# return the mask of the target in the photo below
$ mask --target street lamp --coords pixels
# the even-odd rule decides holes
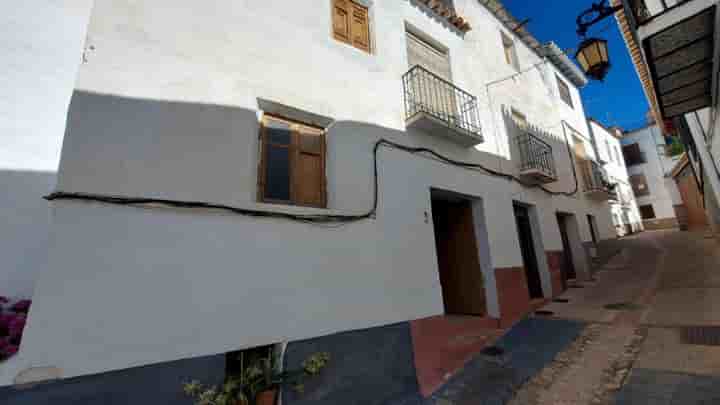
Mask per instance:
[[[585,38],[589,27],[598,22],[613,15],[624,7],[621,5],[611,7],[607,5],[607,0],[601,0],[596,3],[593,3],[590,8],[582,12],[577,18],[577,33],[583,40],[579,46],[575,56],[585,74],[590,78],[601,81],[605,78],[610,67],[609,57],[606,40],[597,38]]]
[[[602,81],[606,75],[611,65],[609,59],[607,47],[607,41],[603,39],[593,38],[589,38],[582,41],[575,56],[585,74],[591,78],[597,80]]]

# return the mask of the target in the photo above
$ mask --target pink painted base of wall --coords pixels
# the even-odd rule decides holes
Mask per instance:
[[[524,268],[522,267],[513,267],[509,268],[499,268],[495,269],[495,276],[501,317],[500,326],[504,328],[513,324],[530,312],[532,308]]]
[[[505,332],[499,328],[499,319],[486,317],[445,315],[411,321],[411,328],[414,356],[417,378],[421,393],[425,397],[429,396],[443,385],[448,378],[453,375],[484,348],[493,342]]]
[[[546,251],[547,262],[552,282],[552,296],[556,297],[564,292],[562,274],[561,268],[562,264],[563,256],[563,251],[562,250],[558,251]]]

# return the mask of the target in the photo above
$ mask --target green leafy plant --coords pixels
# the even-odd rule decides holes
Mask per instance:
[[[222,386],[205,385],[196,380],[186,382],[183,386],[183,390],[186,395],[195,399],[195,405],[248,405],[256,403],[258,395],[263,392],[278,389],[285,385],[290,386],[301,393],[304,388],[303,382],[308,378],[318,375],[330,360],[330,354],[326,352],[320,352],[310,356],[301,363],[301,369],[288,371],[280,371],[274,356],[258,359],[244,368],[239,375],[228,378]]]

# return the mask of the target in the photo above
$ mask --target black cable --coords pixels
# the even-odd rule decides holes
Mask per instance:
[[[573,195],[577,192],[578,184],[575,168],[572,162],[572,157],[566,134],[565,135],[566,143],[575,179],[575,190],[571,192],[558,192],[547,189],[541,185],[527,183],[513,175],[494,170],[477,163],[464,162],[455,160],[440,154],[431,149],[423,147],[411,147],[380,138],[374,145],[373,152],[374,176],[374,194],[372,208],[366,213],[355,215],[307,214],[296,214],[274,211],[240,208],[227,205],[200,201],[183,201],[146,197],[129,197],[104,195],[88,193],[68,192],[56,191],[44,197],[47,201],[62,200],[76,200],[93,201],[118,205],[134,205],[159,204],[171,207],[190,208],[218,209],[241,215],[257,217],[279,218],[310,223],[332,223],[353,222],[375,217],[377,211],[379,197],[378,164],[377,157],[379,148],[383,146],[405,151],[414,154],[426,154],[441,162],[468,169],[478,169],[490,175],[504,178],[510,181],[515,181],[526,187],[539,188],[550,195]]]

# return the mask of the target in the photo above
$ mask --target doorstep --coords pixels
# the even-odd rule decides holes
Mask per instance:
[[[477,316],[441,315],[410,322],[413,345],[413,353],[418,383],[422,395],[428,397],[439,388],[469,361],[503,334],[504,330],[500,329],[499,320],[495,318]]]

